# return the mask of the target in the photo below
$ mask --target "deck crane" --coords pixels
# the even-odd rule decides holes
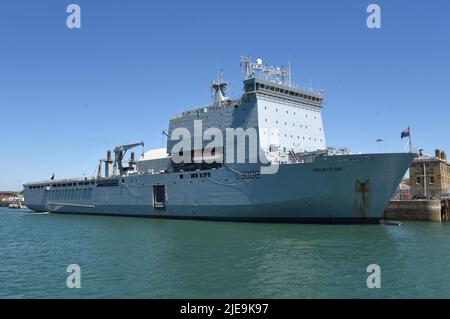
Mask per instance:
[[[117,169],[119,170],[119,174],[121,175],[129,168],[124,168],[122,164],[123,159],[127,151],[127,150],[140,146],[144,147],[144,143],[142,140],[140,143],[136,143],[125,145],[118,146],[114,148],[115,157],[114,164],[114,171],[116,175],[117,173]]]

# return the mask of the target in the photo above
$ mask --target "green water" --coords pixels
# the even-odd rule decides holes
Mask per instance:
[[[33,214],[28,211],[0,208],[0,298],[88,297],[154,298],[381,298],[450,298],[450,223],[404,223],[402,227],[377,225],[367,226],[346,226],[232,223],[217,222],[161,220],[135,218]],[[378,264],[381,268],[381,289],[369,289],[366,285],[367,274],[366,267],[370,264]],[[66,285],[67,274],[66,269],[69,264],[78,264],[81,268],[81,289],[69,289]]]

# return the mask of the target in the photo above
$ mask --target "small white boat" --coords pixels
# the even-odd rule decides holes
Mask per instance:
[[[19,209],[24,208],[24,207],[21,202],[16,202],[18,203],[12,203],[8,205],[8,208],[17,209]]]

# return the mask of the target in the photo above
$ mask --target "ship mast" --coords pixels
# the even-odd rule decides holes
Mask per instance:
[[[218,81],[212,81],[211,84],[211,89],[214,90],[214,104],[216,104],[220,105],[220,104],[228,99],[225,94],[228,88],[230,83],[228,81],[224,81],[223,74],[223,70],[222,68],[218,77]]]

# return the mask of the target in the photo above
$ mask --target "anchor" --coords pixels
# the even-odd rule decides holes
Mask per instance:
[[[365,213],[369,206],[369,201],[368,194],[367,194],[370,190],[370,180],[368,179],[364,182],[360,182],[358,178],[355,183],[356,191],[356,192],[361,193],[362,197],[362,204],[355,208],[360,212],[360,214],[364,217],[365,217]]]

